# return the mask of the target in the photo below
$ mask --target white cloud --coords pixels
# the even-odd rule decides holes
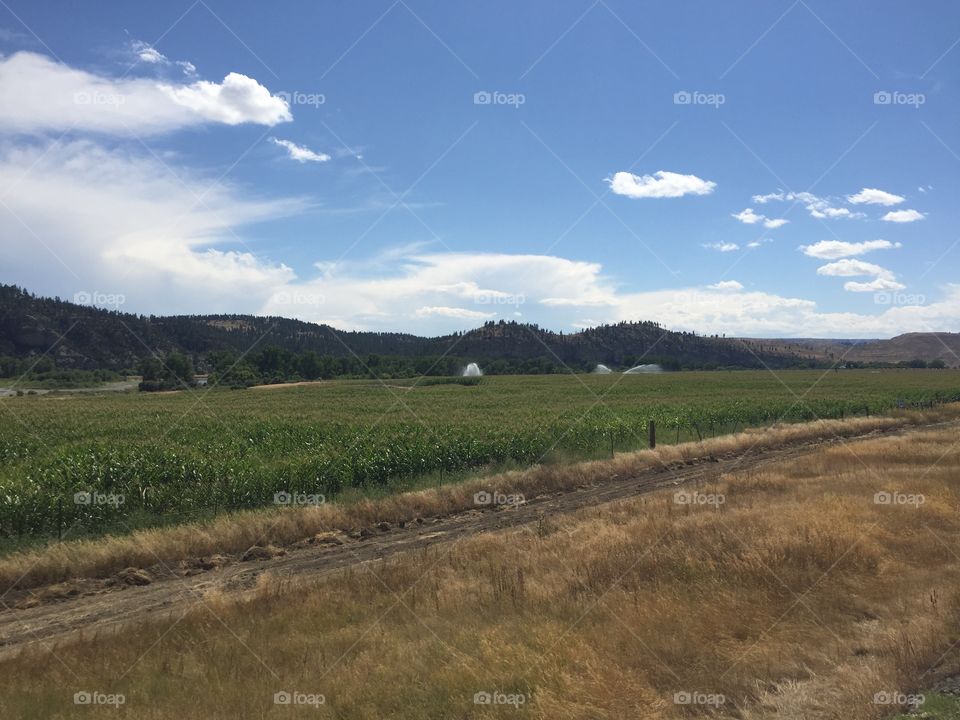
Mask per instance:
[[[811,216],[816,219],[834,219],[838,218],[857,219],[865,217],[864,213],[852,212],[846,208],[834,207],[830,199],[821,197],[809,192],[788,192],[778,191],[770,194],[752,196],[752,201],[757,204],[764,204],[774,201],[784,201],[802,203]]]
[[[859,192],[846,198],[851,204],[878,204],[886,206],[895,205],[903,202],[906,198],[882,190],[870,188],[864,188]]]
[[[743,223],[748,224],[755,224],[764,220],[764,216],[755,213],[752,208],[747,208],[739,213],[734,214],[731,216]]]
[[[162,67],[176,67],[182,71],[185,75],[191,76],[196,74],[196,67],[190,61],[172,61],[148,43],[141,41],[134,41],[130,43],[130,49],[134,56],[139,62]]]
[[[239,124],[254,123],[272,126],[292,119],[287,103],[252,78],[236,73],[227,74],[222,83],[199,81],[188,84],[167,83],[145,78],[115,78],[98,75],[57,63],[44,55],[28,52],[20,52],[0,59],[0,131],[29,134],[71,131],[110,133],[129,137],[130,133],[147,134],[167,132],[175,129],[211,123]]]
[[[817,271],[817,275],[837,277],[874,276],[874,280],[866,283],[852,282],[846,282],[843,289],[853,292],[865,292],[881,290],[897,290],[904,289],[905,285],[897,282],[893,272],[876,264],[854,259],[844,259],[821,266]]]
[[[877,278],[868,282],[861,282],[849,281],[844,284],[844,290],[852,292],[867,292],[890,291],[902,290],[906,287],[897,281],[887,278]]]
[[[160,89],[178,104],[189,109],[205,120],[233,125],[251,122],[272,126],[292,119],[287,102],[282,98],[271,94],[269,90],[254,79],[238,73],[230,72],[221,83],[199,81],[183,86],[159,85]]]
[[[708,289],[726,291],[736,291],[743,290],[744,286],[740,282],[733,280],[723,281],[707,286]]]
[[[853,213],[847,208],[837,208],[828,206],[810,205],[807,208],[812,217],[819,219],[848,218],[859,217],[863,217],[863,213]]]
[[[703,247],[721,252],[730,252],[739,250],[739,245],[731,242],[717,242],[719,243],[705,244]]]
[[[875,250],[898,248],[902,247],[900,243],[893,243],[882,239],[855,243],[832,240],[821,241],[810,245],[801,246],[800,250],[807,256],[822,259],[835,259],[862,255]]]
[[[205,307],[214,312],[255,312],[274,286],[291,283],[296,276],[290,267],[263,259],[239,242],[236,233],[244,226],[303,211],[305,203],[295,200],[246,200],[239,190],[177,167],[175,177],[158,160],[109,149],[88,141],[0,148],[0,186],[8,189],[4,201],[7,211],[0,214],[0,266],[26,286],[68,297],[80,290],[120,293],[127,296],[129,311],[196,312]]]
[[[844,277],[864,275],[871,275],[881,277],[894,277],[892,272],[878,265],[855,259],[842,259],[822,266],[817,270],[817,274],[827,276]]]
[[[778,228],[790,222],[785,219],[770,219],[763,215],[757,213],[751,208],[747,208],[740,212],[731,216],[745,224],[753,225],[762,222],[764,226],[769,229],[773,229]]]
[[[158,51],[153,47],[147,43],[142,41],[135,41],[131,43],[131,49],[139,60],[151,64],[167,64],[170,62],[167,57]]]
[[[715,182],[704,180],[694,175],[686,175],[664,171],[659,171],[651,175],[638,176],[628,172],[616,172],[612,179],[607,179],[612,191],[616,194],[634,198],[655,198],[680,197],[686,195],[704,195],[712,193],[716,186]]]
[[[778,192],[761,195],[753,195],[751,200],[755,203],[762,204],[772,201],[781,201],[785,199],[785,194],[779,191]]]
[[[904,209],[906,210],[891,211],[887,213],[881,218],[883,221],[899,223],[908,223],[924,219],[925,215],[913,209]]]
[[[330,155],[323,153],[317,153],[307,147],[298,145],[290,141],[271,137],[270,142],[286,149],[290,158],[301,163],[308,162],[325,162],[331,159]]]

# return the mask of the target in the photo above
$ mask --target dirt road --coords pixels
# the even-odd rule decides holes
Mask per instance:
[[[588,507],[679,485],[701,482],[724,472],[745,470],[772,463],[788,462],[841,441],[827,440],[717,457],[710,456],[682,464],[648,470],[629,477],[612,477],[603,483],[526,499],[524,504],[497,510],[475,510],[439,518],[426,518],[398,527],[366,529],[362,538],[339,536],[340,544],[301,543],[283,555],[265,560],[245,562],[234,556],[183,561],[178,567],[150,567],[146,580],[133,576],[126,581],[82,580],[25,593],[8,595],[0,606],[0,657],[7,657],[30,645],[50,648],[73,635],[119,630],[126,621],[178,617],[192,607],[201,607],[208,591],[239,597],[253,589],[263,572],[291,581],[312,580],[345,567],[373,561],[399,553],[450,543],[471,535],[516,527]],[[925,427],[879,431],[841,440],[847,444],[870,437],[922,431]]]

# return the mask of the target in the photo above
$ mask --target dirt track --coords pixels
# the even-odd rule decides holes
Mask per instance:
[[[612,477],[605,483],[529,498],[525,504],[498,510],[474,510],[441,518],[431,518],[382,531],[374,528],[368,537],[360,539],[343,538],[343,545],[306,544],[269,560],[241,562],[238,558],[225,558],[225,564],[208,570],[197,564],[184,564],[178,569],[162,568],[149,585],[138,585],[90,580],[61,585],[58,592],[29,593],[18,598],[8,595],[0,609],[0,658],[9,656],[28,646],[54,647],[55,643],[82,632],[86,635],[119,629],[126,621],[178,617],[192,607],[200,605],[205,594],[211,591],[239,597],[252,589],[263,572],[288,580],[310,580],[348,566],[377,560],[399,553],[452,542],[477,533],[495,531],[537,522],[541,517],[556,515],[673,486],[698,482],[735,469],[740,471],[772,463],[789,461],[841,441],[833,439],[717,457],[708,457],[682,464],[647,470],[629,477]],[[854,442],[865,438],[919,431],[930,425],[843,438],[842,442]]]

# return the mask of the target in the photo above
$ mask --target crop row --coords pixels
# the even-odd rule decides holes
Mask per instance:
[[[476,422],[462,420],[427,424],[412,419],[370,424],[313,421],[301,422],[285,417],[237,419],[227,428],[213,421],[174,428],[162,436],[105,437],[101,435],[55,442],[54,425],[39,433],[12,434],[0,441],[0,537],[56,536],[67,531],[100,532],[160,521],[165,517],[198,515],[269,505],[279,494],[331,498],[349,488],[380,487],[394,480],[462,470],[507,461],[523,464],[537,463],[556,451],[580,457],[611,449],[626,450],[645,446],[649,420],[656,422],[661,442],[711,435],[780,420],[795,421],[885,412],[902,404],[927,404],[960,399],[960,392],[915,392],[905,401],[896,395],[869,403],[836,399],[799,402],[794,398],[777,401],[732,401],[703,406],[688,404],[609,408],[603,404],[534,421],[489,413]]]

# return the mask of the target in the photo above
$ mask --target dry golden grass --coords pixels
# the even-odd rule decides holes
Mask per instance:
[[[938,414],[901,413],[897,418],[879,417],[780,425],[707,440],[618,455],[615,459],[564,465],[544,465],[447,486],[347,504],[330,503],[325,506],[259,510],[225,515],[209,522],[138,531],[128,535],[61,543],[0,558],[0,593],[14,587],[30,588],[80,577],[105,577],[129,567],[149,567],[159,563],[171,565],[182,559],[218,554],[242,553],[254,544],[286,546],[323,531],[371,526],[381,521],[396,522],[450,514],[474,507],[473,494],[482,489],[533,496],[545,492],[602,482],[613,475],[624,476],[666,463],[709,455],[779,447],[781,444],[862,434],[877,429],[887,429],[956,415],[957,408],[945,408]]]
[[[960,463],[955,427],[833,446],[795,462],[724,476],[695,491],[725,498],[722,505],[678,505],[670,491],[596,507],[520,530],[472,537],[453,544],[351,569],[309,586],[291,586],[266,578],[255,597],[240,604],[210,596],[185,617],[65,645],[53,656],[34,649],[0,665],[0,717],[74,717],[73,693],[83,690],[125,694],[121,715],[147,719],[299,717],[380,718],[647,718],[702,717],[872,720],[890,716],[895,708],[872,702],[876,693],[922,689],[946,665],[956,666],[956,650],[949,652],[959,622],[960,530],[958,479]],[[320,711],[273,705],[274,693],[284,690],[325,695]],[[524,705],[475,705],[473,695],[483,691],[523,695]],[[923,494],[922,505],[877,504],[876,492]],[[676,692],[724,698],[716,706],[675,704]],[[589,478],[591,465],[575,471]]]

